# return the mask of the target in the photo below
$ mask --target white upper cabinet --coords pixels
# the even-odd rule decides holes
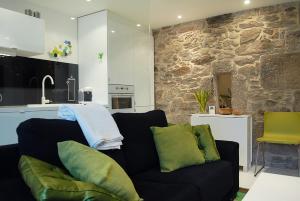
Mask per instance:
[[[15,52],[19,56],[32,56],[42,54],[44,53],[45,45],[45,25],[44,20],[9,10],[0,8],[0,26],[1,24],[0,33],[0,53],[11,52]]]
[[[134,47],[135,43],[134,38],[134,30],[130,24],[125,20],[114,14],[108,11],[108,55],[109,59],[108,63],[109,83],[112,84],[119,84],[132,85],[134,84],[133,77],[134,53]]]
[[[91,87],[93,90],[93,100],[98,103],[106,105],[108,102],[108,93],[107,62],[108,58],[107,53],[107,11],[103,11],[88,15],[78,18],[78,42],[79,52],[78,56],[79,70],[79,88]],[[102,59],[99,58],[98,54],[104,54]]]
[[[153,105],[151,102],[151,96],[153,83],[154,83],[152,78],[154,74],[153,67],[151,64],[152,55],[151,48],[151,40],[150,35],[146,32],[138,30],[134,33],[135,40],[134,53],[134,62],[133,71],[135,90],[135,99],[136,107],[141,107]]]
[[[135,91],[135,106],[141,111],[147,110],[149,107],[154,105],[154,88],[153,37],[146,26],[137,27],[135,22],[123,18],[109,11],[102,11],[79,18],[78,23],[79,62],[79,76],[80,88],[87,87],[93,87],[93,92],[94,100],[105,104],[107,99],[107,84],[113,84],[134,85]],[[100,52],[104,53],[102,61],[97,60],[97,54]]]
[[[117,84],[134,85],[135,89],[135,106],[140,112],[145,110],[143,108],[149,108],[149,106],[154,106],[154,62],[153,37],[149,30],[148,26],[142,25],[138,27],[134,22],[125,19],[108,11],[108,70],[109,84]]]

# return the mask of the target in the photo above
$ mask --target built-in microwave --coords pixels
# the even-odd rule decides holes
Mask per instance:
[[[125,112],[132,113],[130,112],[135,112],[134,103],[134,86],[132,85],[126,85],[114,84],[110,84],[109,87],[109,108],[111,112],[111,113],[122,112],[127,113]]]

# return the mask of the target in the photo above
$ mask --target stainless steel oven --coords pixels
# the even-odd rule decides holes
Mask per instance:
[[[127,112],[132,113],[130,112],[135,112],[134,103],[134,86],[132,85],[126,85],[114,84],[110,84],[109,87],[109,106],[111,113],[122,112]]]

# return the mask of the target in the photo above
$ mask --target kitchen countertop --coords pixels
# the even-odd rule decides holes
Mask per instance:
[[[18,112],[22,113],[27,112],[46,111],[57,111],[59,106],[63,104],[69,104],[67,103],[63,103],[59,104],[44,104],[46,105],[38,104],[21,105],[15,106],[0,106],[0,113],[14,113]],[[105,105],[103,105],[107,108],[109,106]]]
[[[41,105],[35,104],[37,105],[27,105],[9,106],[0,106],[0,113],[12,113],[21,112],[19,113],[27,112],[44,111],[56,111],[58,108],[60,104],[53,104]]]

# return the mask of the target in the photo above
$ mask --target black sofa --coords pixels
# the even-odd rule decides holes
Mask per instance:
[[[193,166],[180,169],[170,173],[160,173],[159,162],[152,135],[149,126],[168,126],[167,121],[164,111],[157,110],[146,113],[134,114],[116,113],[113,116],[124,138],[122,149],[118,150],[105,151],[104,153],[115,159],[125,170],[131,178],[140,196],[146,201],[226,201],[233,200],[239,188],[239,167],[238,154],[239,146],[236,142],[222,141],[216,141],[221,157],[220,161],[213,162],[198,166]],[[0,156],[1,160],[0,171],[0,200],[9,201],[30,201],[34,200],[29,189],[24,183],[18,171],[17,166],[20,154],[27,154],[58,166],[63,167],[59,159],[57,151],[57,142],[68,140],[74,140],[86,145],[87,143],[77,122],[55,119],[51,120],[43,119],[30,119],[20,124],[17,130],[19,140],[19,144],[4,146],[0,147]]]

